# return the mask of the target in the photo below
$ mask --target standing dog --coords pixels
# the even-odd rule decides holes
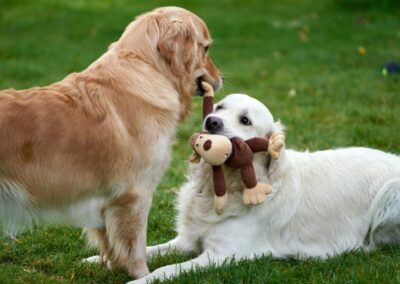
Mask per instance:
[[[119,40],[111,45],[107,52],[82,72],[71,74],[62,80],[49,86],[17,91],[12,89],[0,91],[0,229],[11,235],[38,222],[65,223],[89,228],[90,240],[100,247],[100,255],[114,266],[125,267],[131,276],[140,277],[148,273],[145,254],[147,217],[153,193],[169,161],[171,145],[178,122],[186,116],[190,107],[191,96],[202,93],[201,82],[206,81],[217,90],[222,86],[221,75],[208,56],[208,49],[212,41],[206,25],[199,17],[184,9],[166,6],[140,16],[128,26]]]
[[[314,257],[324,258],[357,248],[370,249],[381,243],[396,242],[400,240],[400,157],[379,151],[365,148],[350,148],[313,152],[299,152],[282,148],[279,159],[274,161],[265,154],[257,154],[254,161],[257,176],[261,182],[271,183],[273,190],[262,205],[254,206],[245,206],[242,201],[240,192],[243,188],[239,173],[228,168],[224,168],[229,194],[227,207],[222,215],[217,215],[213,209],[213,186],[210,166],[203,162],[197,165],[191,165],[189,180],[179,192],[177,226],[178,237],[166,243],[146,249],[149,256],[174,250],[184,253],[196,253],[197,257],[189,261],[159,268],[146,277],[131,283],[140,283],[162,277],[171,277],[197,266],[207,266],[210,262],[217,264],[232,256],[237,260],[268,254],[277,257],[297,257],[301,258]],[[206,129],[212,133],[221,134],[231,137],[237,136],[244,139],[281,132],[280,124],[274,122],[270,111],[258,101],[244,95],[230,95],[215,106],[214,113],[205,119]],[[277,134],[271,144],[282,147],[283,137]],[[219,123],[206,123],[211,121]]]

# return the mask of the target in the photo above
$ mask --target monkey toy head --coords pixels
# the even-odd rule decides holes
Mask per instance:
[[[225,162],[230,156],[232,152],[232,144],[230,140],[226,136],[220,135],[211,134],[203,133],[194,133],[191,138],[190,143],[194,151],[190,160],[190,161],[195,163],[200,161],[200,158],[202,158],[209,164],[215,166],[219,166],[225,163]]]

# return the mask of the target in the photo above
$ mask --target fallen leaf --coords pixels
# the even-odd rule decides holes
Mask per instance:
[[[358,50],[359,55],[364,56],[366,55],[366,49],[364,47],[360,46],[359,45]]]

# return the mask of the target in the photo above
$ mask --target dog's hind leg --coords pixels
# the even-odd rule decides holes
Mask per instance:
[[[93,263],[99,263],[106,264],[106,265],[109,269],[111,268],[111,264],[109,260],[108,259],[109,249],[109,245],[106,233],[106,229],[105,228],[97,229],[88,228],[83,231],[86,233],[88,241],[89,246],[98,248],[100,252],[98,256],[94,256],[87,258],[83,261]]]
[[[366,244],[372,247],[376,244],[383,243],[391,243],[400,241],[400,179],[396,179],[389,182],[379,191],[372,204],[370,213],[371,219],[370,228],[366,240]]]

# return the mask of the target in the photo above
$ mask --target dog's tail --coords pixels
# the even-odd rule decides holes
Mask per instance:
[[[0,180],[0,237],[10,237],[11,239],[15,239],[15,236],[20,232],[28,229],[32,227],[34,222],[33,213],[29,209],[29,201],[21,187],[17,183]]]

